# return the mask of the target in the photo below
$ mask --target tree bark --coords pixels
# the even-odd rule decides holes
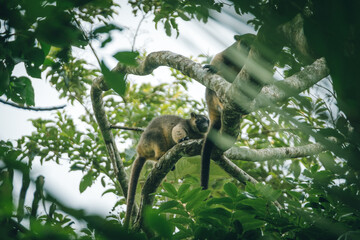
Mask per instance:
[[[250,64],[245,66],[232,85],[220,76],[204,70],[201,65],[181,55],[167,51],[153,52],[143,59],[138,61],[138,66],[127,66],[119,63],[112,71],[138,75],[146,75],[152,73],[158,66],[168,66],[176,69],[214,91],[221,100],[224,106],[223,127],[220,133],[230,139],[224,148],[228,150],[222,155],[223,151],[214,161],[232,176],[243,183],[249,181],[254,183],[258,182],[229,160],[261,161],[284,158],[296,158],[315,154],[324,151],[325,147],[319,144],[311,144],[299,147],[278,148],[255,150],[234,147],[230,148],[239,132],[239,125],[244,107],[244,99],[247,113],[280,102],[293,95],[300,93],[327,76],[329,71],[323,58],[319,59],[296,74],[281,81],[277,81],[268,76],[265,82],[271,84],[263,86],[262,82],[258,91],[252,94],[241,90],[244,82],[249,82],[250,76],[248,70],[259,56],[254,48],[252,58],[248,59]],[[183,155],[200,155],[202,140],[193,140],[178,144],[168,151],[159,161],[149,175],[142,190],[141,203],[138,216],[134,226],[138,228],[142,227],[142,216],[145,205],[152,205],[155,191],[165,176]],[[111,131],[111,127],[106,117],[102,99],[102,92],[109,89],[101,77],[94,81],[91,91],[92,102],[95,115],[103,136],[109,156],[125,197],[127,193],[127,185],[128,181]],[[309,59],[311,54],[309,54],[301,30],[295,30],[293,38],[290,33],[291,25],[285,24],[277,30],[291,42],[299,45],[299,51]],[[294,19],[295,27],[302,26],[301,19]]]
[[[114,174],[119,182],[123,193],[125,197],[127,197],[128,181],[121,158],[116,145],[110,126],[110,124],[106,116],[102,96],[102,92],[108,90],[108,88],[104,81],[102,77],[98,77],[93,83],[91,89],[91,97],[94,113],[100,129],[106,146],[107,152],[112,163],[114,171]]]
[[[224,154],[226,157],[232,160],[239,160],[246,161],[259,162],[275,160],[279,159],[298,158],[303,157],[310,156],[321,153],[327,149],[322,145],[318,143],[313,143],[315,144],[310,144],[302,146],[294,147],[267,148],[265,149],[252,149],[236,147],[233,147],[226,151]]]

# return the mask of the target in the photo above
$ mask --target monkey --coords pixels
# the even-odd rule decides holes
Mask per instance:
[[[142,134],[136,149],[137,153],[137,157],[134,161],[130,177],[127,198],[127,208],[124,223],[124,227],[128,229],[132,212],[135,199],[137,185],[140,173],[146,160],[158,160],[171,148],[176,144],[189,139],[200,139],[204,137],[209,127],[209,119],[204,115],[195,114],[192,111],[190,119],[184,119],[175,115],[164,115],[153,119],[146,128]]]
[[[237,75],[241,70],[244,64],[243,58],[244,60],[246,58],[250,50],[251,45],[255,38],[255,35],[251,34],[245,34],[240,36],[238,35],[234,36],[236,42],[221,52],[215,55],[213,59],[211,60],[210,65],[205,65],[204,68],[210,72],[215,73],[223,77],[227,81],[231,83],[234,81]],[[216,142],[211,138],[211,134],[221,129],[222,123],[221,121],[223,106],[215,92],[208,88],[206,88],[205,95],[210,122],[209,130],[206,136],[202,147],[201,156],[201,186],[204,190],[208,188],[210,165],[210,159],[212,151]]]

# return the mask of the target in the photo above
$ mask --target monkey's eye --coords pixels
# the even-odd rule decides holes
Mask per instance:
[[[196,124],[207,123],[210,121],[206,118],[200,118],[202,119],[197,119],[195,122]]]

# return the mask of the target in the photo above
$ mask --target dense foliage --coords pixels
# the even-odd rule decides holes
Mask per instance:
[[[120,207],[126,203],[121,188],[113,172],[100,131],[87,103],[92,80],[102,74],[113,89],[104,94],[106,111],[110,123],[130,127],[145,127],[152,118],[164,114],[175,114],[187,117],[193,109],[204,113],[205,103],[193,100],[187,93],[191,79],[171,68],[172,82],[155,85],[148,83],[130,83],[124,75],[111,73],[104,63],[99,60],[99,69],[94,69],[84,60],[72,56],[72,49],[81,48],[99,39],[103,46],[111,41],[110,31],[122,31],[121,27],[109,23],[109,19],[120,10],[112,1],[88,0],[67,1],[61,0],[0,0],[0,95],[20,106],[34,106],[33,78],[40,78],[43,72],[60,95],[71,103],[80,102],[86,111],[77,121],[63,109],[54,114],[54,119],[35,119],[31,122],[37,131],[14,142],[0,141],[0,235],[4,239],[116,239],[123,238],[146,239],[150,237],[161,239],[354,239],[360,238],[359,123],[359,95],[355,93],[358,85],[356,72],[359,61],[357,57],[359,48],[355,43],[359,36],[359,19],[356,15],[359,4],[349,0],[349,5],[335,1],[320,3],[316,0],[290,1],[286,0],[264,1],[230,1],[226,4],[219,0],[185,1],[162,0],[130,1],[134,14],[152,13],[155,26],[162,24],[167,34],[180,33],[177,21],[196,19],[206,23],[214,10],[220,12],[228,4],[235,14],[249,13],[254,17],[249,22],[267,38],[269,44],[273,44],[272,34],[276,26],[287,22],[300,13],[305,17],[304,28],[311,49],[317,57],[326,57],[331,76],[308,90],[281,103],[276,111],[269,107],[247,115],[241,123],[241,140],[235,145],[257,149],[301,146],[315,142],[323,143],[330,151],[295,159],[280,159],[262,162],[240,161],[234,162],[260,183],[244,185],[231,178],[219,166],[211,165],[210,190],[202,191],[199,187],[200,160],[198,156],[185,158],[177,163],[175,171],[169,173],[156,194],[156,205],[147,210],[144,221],[146,229],[154,234],[127,232],[122,227],[124,213]],[[72,209],[43,190],[45,182],[41,175],[35,181],[29,177],[33,161],[53,161],[58,163],[67,158],[72,163],[70,171],[81,171],[84,175],[79,185],[79,192],[85,192],[97,179],[101,179],[105,194],[115,194],[121,198],[114,205],[115,211],[105,219],[84,214],[82,210]],[[265,57],[272,58],[284,77],[292,76],[310,61],[292,46],[286,46],[277,57],[270,52]],[[118,143],[128,147],[119,153],[125,166],[130,166],[135,157],[135,147],[141,132],[112,129]],[[139,56],[139,52],[121,52],[113,56],[119,61],[129,65]],[[25,197],[31,183],[36,185],[31,207],[24,205]],[[13,72],[14,66],[21,63],[25,65],[27,76],[16,77]],[[22,174],[21,192],[14,192],[14,171]],[[147,164],[139,180],[141,187],[153,165]],[[88,225],[79,232],[74,226],[75,219],[83,221]],[[102,25],[86,33],[80,24]],[[332,142],[322,140],[326,138],[336,139]],[[276,206],[276,201],[283,205],[282,209]]]

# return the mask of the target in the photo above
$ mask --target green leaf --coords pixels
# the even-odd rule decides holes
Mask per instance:
[[[85,191],[85,190],[93,184],[92,177],[93,174],[90,170],[86,175],[85,174],[81,180],[79,187],[80,194],[81,193]]]
[[[319,154],[319,160],[325,168],[326,170],[330,170],[331,171],[336,172],[336,163],[334,159],[334,158],[330,152],[324,152]]]
[[[190,184],[183,184],[179,187],[178,192],[178,197],[181,198],[183,197],[186,192],[187,192],[190,187]]]
[[[244,231],[244,232],[256,229],[262,227],[266,222],[262,220],[256,219],[252,217],[248,216],[246,216],[239,218],[239,219],[243,227]]]
[[[227,195],[228,195],[232,198],[236,198],[237,194],[238,194],[238,190],[236,186],[235,185],[235,184],[229,182],[229,183],[224,184],[224,190]]]
[[[282,190],[274,190],[270,185],[266,184],[258,183],[256,186],[260,194],[265,198],[270,201],[276,201],[280,196],[282,192],[280,191]]]
[[[182,228],[184,229],[181,229],[181,231],[175,233],[173,237],[174,240],[190,239],[194,237],[192,231]],[[181,227],[176,226],[179,228],[181,228]]]
[[[172,225],[165,218],[161,216],[154,210],[150,208],[146,208],[148,209],[145,209],[144,218],[144,223],[148,228],[153,230],[158,233],[160,237],[167,239],[170,239],[172,235]]]
[[[227,197],[223,197],[221,198],[211,198],[207,203],[208,206],[215,205],[222,205],[230,209],[233,209],[234,208],[233,204],[233,200],[231,198]]]
[[[119,73],[110,71],[106,66],[104,62],[102,62],[101,65],[101,70],[104,77],[105,82],[116,92],[121,96],[123,96],[125,93],[126,88],[125,75],[124,73]]]
[[[177,192],[175,188],[172,184],[165,182],[163,184],[164,189],[169,193],[173,195],[175,197],[177,196]]]
[[[263,199],[245,199],[240,201],[241,204],[252,207],[253,209],[262,214],[264,214],[266,213],[267,205],[267,201],[266,201]]]
[[[105,177],[104,175],[101,179],[101,183],[103,187],[106,187],[105,178]]]
[[[170,37],[171,35],[171,25],[168,19],[166,22],[165,20],[165,23],[164,28],[165,26],[166,35]]]
[[[220,229],[224,227],[224,226],[221,221],[215,218],[204,217],[200,217],[198,220],[198,221],[201,225],[205,225],[212,226],[215,228]],[[204,239],[210,239],[209,236]],[[203,236],[203,234],[199,234],[202,236]],[[208,234],[210,235],[209,232]],[[194,238],[197,239],[199,238]]]
[[[197,194],[201,191],[201,188],[199,187],[194,189],[193,189],[185,194],[181,199],[182,202],[185,203],[189,201]]]
[[[250,182],[248,182],[245,187],[245,191],[250,193],[255,194],[257,193],[257,188],[256,190],[255,184],[254,184]]]
[[[71,164],[70,171],[83,170],[84,168],[85,167],[78,164],[80,163],[74,163],[72,166]]]
[[[290,171],[292,171],[294,175],[294,176],[296,179],[300,176],[301,170],[300,164],[298,160],[296,160],[292,162],[290,166]]]
[[[176,208],[170,208],[172,209],[167,209],[162,211],[168,213],[173,214],[178,216],[176,217],[180,216],[180,215],[188,218],[189,217],[189,213],[183,209],[178,209],[180,208],[174,209]],[[182,204],[181,207],[183,207]]]
[[[104,196],[105,194],[112,193],[116,194],[117,190],[116,192],[116,189],[107,189],[107,190],[103,192],[101,196]]]
[[[29,106],[34,106],[34,90],[31,81],[28,77],[23,76],[16,79],[16,85],[18,90],[19,97],[22,98],[17,100],[21,100],[17,102],[21,103],[25,103]]]
[[[193,223],[193,221],[189,218],[178,217],[170,219],[170,222],[177,224],[188,225]]]
[[[156,194],[162,196],[167,197],[173,199],[174,199],[177,197],[172,194],[168,192],[160,192]]]
[[[63,48],[68,47],[71,45],[78,46],[78,47],[87,45],[87,41],[84,39],[82,31],[73,25],[71,21],[72,17],[70,14],[63,12],[59,13],[49,16],[38,22],[35,32],[39,40],[44,42],[50,45]]]
[[[191,200],[186,204],[186,208],[188,211],[192,209],[196,208],[201,205],[204,204],[204,200],[209,196],[210,192],[210,190],[203,190],[201,191],[195,195],[192,196],[192,200]]]
[[[44,42],[40,41],[39,40],[41,48],[43,52],[44,56],[47,56],[50,51],[51,47],[52,46]]]
[[[126,65],[131,66],[136,66],[138,65],[137,58],[139,55],[140,54],[136,51],[134,52],[128,51],[121,51],[123,52],[119,52],[112,56],[120,62]]]
[[[112,41],[112,37],[111,36],[107,37],[104,41],[103,40],[100,47],[103,48],[109,43]]]
[[[183,12],[179,10],[178,13],[180,18],[184,20],[185,21],[190,21],[190,18],[183,13]]]
[[[32,85],[30,81],[29,81],[25,89],[25,101],[28,106],[33,106],[35,105],[34,98],[34,90]]]
[[[25,65],[26,71],[28,75],[34,78],[39,78],[40,80],[41,76],[41,71],[38,66],[34,66],[30,65],[27,63],[25,63]]]
[[[45,60],[45,56],[43,50],[35,47],[31,49],[26,51],[25,56],[25,57],[29,62],[33,63],[35,67],[37,67],[43,64],[44,60]]]
[[[219,219],[220,221],[224,223],[229,222],[229,220],[231,217],[231,213],[223,208],[210,208],[202,210],[198,215],[201,217],[205,217],[206,218],[210,217]]]
[[[117,30],[122,31],[123,29],[123,28],[113,24],[107,24],[107,25],[96,28],[93,32],[94,35],[98,34],[107,33],[108,33],[113,30]]]
[[[159,210],[161,212],[174,207],[179,205],[179,201],[178,203],[176,200],[173,200],[165,202],[160,205]]]

